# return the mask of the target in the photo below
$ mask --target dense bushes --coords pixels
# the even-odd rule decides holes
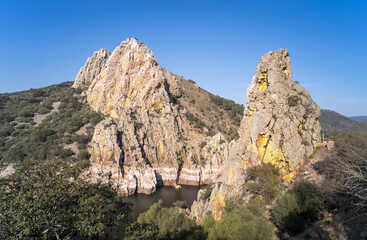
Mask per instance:
[[[158,229],[158,237],[164,239],[184,239],[193,232],[196,226],[195,222],[187,218],[184,213],[180,212],[179,208],[175,207],[166,208],[162,206],[162,202],[161,200],[153,205],[152,205],[148,211],[140,215],[138,219],[138,224],[149,224],[153,226]]]
[[[241,118],[242,120],[244,110],[244,106],[236,103],[232,100],[229,100],[216,95],[210,94],[211,101],[217,105],[221,108],[228,112],[229,115],[232,120],[233,124],[237,126],[240,126]]]
[[[237,206],[230,211],[224,213],[222,219],[217,222],[214,221],[212,215],[208,215],[204,221],[203,226],[205,231],[208,232],[208,239],[213,240],[219,239],[238,240],[263,240],[272,239],[273,235],[273,225],[265,218],[261,216],[257,216],[252,213],[249,209],[243,206]]]
[[[275,223],[282,231],[286,231],[292,234],[297,234],[303,231],[304,228],[307,221],[313,221],[317,219],[323,208],[323,200],[321,190],[314,184],[307,182],[301,181],[295,183],[293,187],[277,200],[275,205],[271,211],[272,218]]]
[[[0,239],[69,239],[75,237],[79,239],[105,239],[111,236],[117,226],[122,227],[129,222],[131,209],[129,204],[120,199],[116,192],[107,186],[91,184],[75,179],[86,166],[85,162],[80,162],[71,166],[64,161],[49,161],[39,165],[36,161],[22,161],[18,166],[16,173],[5,179],[0,179]]]
[[[10,94],[6,94],[0,95],[0,136],[2,140],[0,142],[0,164],[3,162],[17,162],[26,159],[48,160],[59,158],[65,159],[69,158],[75,154],[70,148],[65,148],[65,144],[77,143],[79,152],[85,151],[86,145],[90,140],[94,130],[94,126],[101,120],[101,116],[95,112],[91,110],[87,104],[83,104],[79,98],[75,94],[76,90],[71,87],[71,83],[63,83],[40,89],[34,89],[27,91]],[[32,121],[34,113],[45,113],[52,108],[54,102],[60,102],[58,111],[46,117],[41,124],[37,125]],[[92,125],[82,134],[75,134],[79,129],[87,124]],[[85,158],[88,156],[84,153],[76,156]]]

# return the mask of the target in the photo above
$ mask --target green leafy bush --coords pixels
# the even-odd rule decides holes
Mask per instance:
[[[216,222],[210,217],[206,217],[204,220],[203,227],[206,232],[208,232],[208,239],[211,240],[227,239],[230,240],[265,240],[273,238],[273,226],[266,218],[254,215],[249,209],[243,206],[239,206],[232,209],[232,211],[224,213],[220,221]]]
[[[160,201],[152,205],[148,211],[141,214],[138,218],[138,223],[143,224],[150,224],[158,229],[158,237],[168,239],[183,239],[191,233],[196,226],[195,222],[187,218],[177,207],[173,207],[167,208],[162,206],[162,199]]]
[[[64,161],[47,161],[41,165],[34,161],[23,161],[17,165],[17,169],[15,173],[7,178],[0,179],[0,239],[69,239],[73,238],[82,239],[107,239],[116,227],[126,225],[130,220],[131,206],[119,197],[116,192],[107,186],[87,183],[79,180],[75,180],[82,170],[87,166],[84,162],[71,166]]]
[[[275,223],[282,231],[286,231],[292,234],[297,234],[301,232],[304,228],[307,221],[313,221],[318,218],[320,213],[323,208],[323,201],[322,194],[319,188],[314,184],[304,181],[300,181],[295,183],[293,187],[289,190],[281,197],[277,200],[275,205],[271,211],[272,218]]]

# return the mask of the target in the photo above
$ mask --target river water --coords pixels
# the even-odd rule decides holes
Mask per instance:
[[[200,188],[201,187],[195,186],[183,186],[179,189],[174,188],[176,187],[167,186],[161,187],[154,193],[149,195],[145,194],[135,194],[128,197],[128,201],[133,202],[133,212],[136,218],[139,214],[149,210],[150,206],[157,202],[161,199],[163,200],[163,206],[168,207],[172,206],[173,203],[178,200],[185,201],[190,208],[194,200],[196,200],[197,194]]]

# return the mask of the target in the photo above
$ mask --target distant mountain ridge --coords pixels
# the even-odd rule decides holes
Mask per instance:
[[[366,122],[367,124],[367,116],[353,116],[348,118],[350,119],[357,122]]]

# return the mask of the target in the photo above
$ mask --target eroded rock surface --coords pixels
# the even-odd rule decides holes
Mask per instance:
[[[80,70],[74,82],[73,87],[76,88],[87,88],[91,84],[92,80],[98,76],[105,64],[107,60],[110,55],[109,51],[106,49],[101,49],[97,51],[87,60],[87,61],[83,67]]]

